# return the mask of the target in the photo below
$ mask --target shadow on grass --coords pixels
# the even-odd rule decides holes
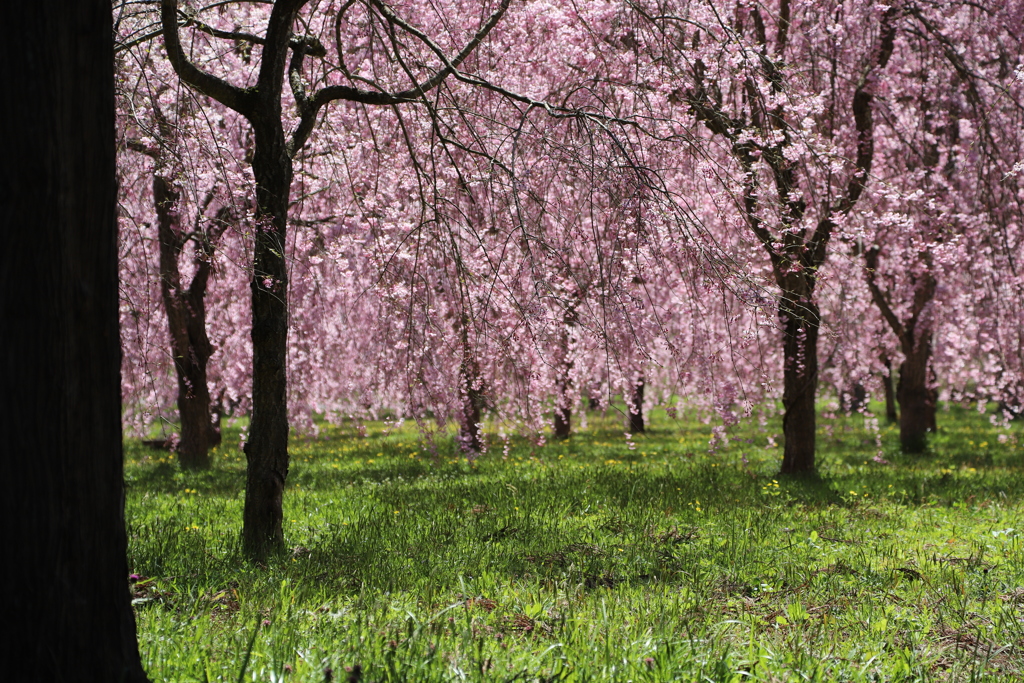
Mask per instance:
[[[160,463],[155,465],[145,466],[136,465],[126,470],[126,486],[130,489],[136,489],[151,493],[173,494],[187,487],[193,489],[202,494],[220,496],[234,497],[244,490],[245,478],[245,469],[237,466],[230,467],[214,466],[208,470],[194,471],[181,470],[176,464]]]
[[[815,507],[825,507],[833,505],[841,506],[846,504],[834,478],[823,476],[816,472],[814,473],[806,473],[779,475],[777,480],[782,484],[781,489],[793,500],[805,505]]]

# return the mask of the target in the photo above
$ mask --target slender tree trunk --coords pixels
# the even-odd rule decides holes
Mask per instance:
[[[900,435],[902,451],[909,453],[919,453],[925,451],[928,431],[935,429],[935,409],[937,393],[929,387],[928,377],[932,345],[932,333],[929,327],[930,321],[923,317],[936,292],[937,284],[931,269],[931,257],[925,257],[923,274],[914,278],[913,301],[908,319],[901,320],[889,304],[888,297],[875,280],[880,250],[877,246],[865,251],[867,281],[873,300],[899,340],[904,359],[900,366],[899,379],[896,386],[896,396],[900,406]],[[882,359],[891,370],[887,358]]]
[[[867,393],[866,389],[861,383],[857,382],[850,386],[850,388],[843,392],[841,402],[843,411],[848,415],[859,411],[864,408],[867,403]]]
[[[556,439],[566,439],[570,437],[571,433],[571,409],[567,406],[556,404],[554,414],[553,434]]]
[[[904,348],[905,359],[900,368],[900,381],[898,386],[900,409],[900,436],[902,451],[909,453],[921,453],[926,449],[928,432],[934,427],[935,417],[934,392],[928,386],[928,369],[931,352],[931,333],[925,332],[919,335],[918,343],[911,348]]]
[[[483,448],[483,441],[480,426],[482,417],[480,402],[478,397],[479,392],[468,388],[462,397],[462,413],[460,417],[460,441],[462,449],[469,454],[479,454]],[[467,377],[466,382],[474,381]]]
[[[187,293],[188,335],[191,352],[190,361],[186,366],[186,376],[191,386],[200,388],[194,393],[196,409],[195,426],[204,430],[203,445],[208,458],[208,450],[220,445],[222,439],[220,427],[221,411],[220,400],[214,407],[209,394],[207,367],[214,350],[208,336],[205,300],[209,280],[213,267],[212,261],[216,243],[227,228],[230,210],[224,209],[218,212],[216,222],[208,231],[205,241],[198,244],[195,261],[195,272]]]
[[[481,379],[478,367],[466,347],[461,371],[463,385],[460,389],[461,412],[460,417],[460,440],[462,449],[468,453],[479,454],[483,449],[483,440],[481,430],[482,416],[486,398],[480,388]]]
[[[222,440],[220,425],[221,418],[220,405],[214,406],[210,399],[207,372],[208,361],[213,352],[213,347],[209,340],[206,329],[205,288],[211,267],[208,261],[198,266],[196,275],[190,287],[190,306],[194,314],[190,319],[189,328],[189,336],[194,348],[203,350],[197,357],[195,365],[190,369],[189,380],[194,385],[202,388],[201,394],[196,401],[198,406],[196,424],[205,428],[205,447],[207,451],[221,444]],[[202,292],[198,291],[196,278],[202,277]],[[198,416],[203,416],[201,423]]]
[[[486,398],[482,389],[482,380],[479,367],[473,354],[470,335],[470,314],[464,311],[460,316],[456,325],[456,331],[459,335],[462,353],[462,361],[460,365],[459,410],[459,423],[460,429],[459,440],[462,450],[469,455],[482,453],[484,444],[481,426],[483,414],[486,404]]]
[[[645,381],[642,375],[635,383],[629,404],[629,411],[628,430],[630,434],[645,433],[645,423],[643,413],[644,401]]]
[[[160,257],[161,292],[171,336],[171,344],[178,384],[178,407],[181,425],[181,438],[177,447],[179,463],[183,469],[207,469],[210,465],[209,449],[220,443],[220,432],[211,420],[211,402],[207,380],[207,365],[213,350],[206,331],[205,295],[211,267],[212,245],[208,243],[201,246],[195,274],[187,291],[182,287],[179,265],[179,259],[184,243],[178,229],[177,203],[179,194],[170,181],[158,173],[154,175],[153,189],[158,221]],[[214,226],[213,230],[218,236],[223,226]]]
[[[556,388],[556,400],[554,409],[553,434],[556,439],[568,439],[571,434],[571,420],[573,399],[572,374],[574,363],[571,346],[573,341],[574,330],[578,320],[576,310],[579,294],[573,296],[572,302],[567,306],[563,318],[563,330],[560,342],[559,352],[561,356],[559,363],[560,368]]]
[[[179,77],[197,89],[246,116],[252,127],[255,144],[252,165],[256,188],[256,215],[254,229],[254,264],[250,285],[252,301],[253,391],[249,436],[245,449],[247,460],[247,479],[242,532],[243,552],[258,562],[272,552],[283,549],[282,498],[289,465],[286,366],[288,319],[287,299],[288,287],[285,251],[289,199],[293,170],[291,151],[286,143],[281,99],[293,25],[302,2],[275,2],[269,14],[256,88],[240,89],[195,67],[184,54],[178,33],[177,0],[164,0],[159,4],[167,55]],[[315,119],[316,109],[308,109],[302,114],[307,136]],[[301,108],[309,104],[301,87],[292,85]],[[292,141],[300,147],[304,137]],[[292,52],[299,59],[304,51]]]
[[[139,656],[127,577],[122,451],[115,161],[113,28],[110,3],[102,0],[43,0],[8,5],[0,29],[0,56],[8,92],[0,105],[0,130],[7,132],[0,156],[0,221],[5,241],[0,257],[0,438],[3,472],[0,478],[0,543],[5,559],[0,570],[0,602],[6,627],[0,645],[4,681],[146,681]]]
[[[270,112],[268,125],[254,125],[256,147],[253,161],[258,209],[255,229],[254,268],[250,285],[252,300],[253,390],[251,423],[245,450],[247,461],[247,479],[243,521],[243,547],[249,557],[258,561],[284,548],[282,500],[285,483],[289,468],[286,366],[288,320],[287,298],[287,271],[285,257],[287,214],[292,173],[292,162],[287,152],[278,108],[276,112]]]
[[[553,434],[556,439],[568,439],[571,434],[571,418],[572,414],[571,399],[570,374],[572,370],[573,364],[568,358],[568,339],[564,339],[563,344],[563,351],[562,374],[556,385],[556,398],[553,421]]]
[[[784,386],[783,403],[785,412],[783,422],[784,442],[784,452],[781,472],[786,474],[815,472],[816,418],[815,400],[818,376],[817,346],[820,320],[818,307],[810,300],[797,302],[790,298],[784,298],[781,306],[784,328]]]
[[[882,377],[885,401],[885,411],[888,424],[895,424],[898,418],[897,413],[891,362],[887,356],[883,354],[881,359],[887,371]]]
[[[168,58],[179,77],[193,87],[246,117],[253,128],[255,147],[252,163],[257,199],[252,283],[253,403],[247,448],[247,483],[242,536],[244,551],[252,558],[259,561],[272,551],[283,548],[282,498],[289,465],[286,364],[288,318],[285,250],[290,188],[293,174],[292,154],[300,150],[319,119],[319,113],[324,103],[339,99],[378,105],[402,104],[438,86],[468,54],[463,52],[442,73],[430,78],[415,90],[393,94],[335,86],[323,87],[311,98],[301,77],[304,55],[325,56],[326,50],[316,39],[293,36],[293,27],[304,0],[279,0],[272,4],[262,44],[260,66],[255,87],[240,88],[195,66],[180,45],[178,0],[160,0],[160,16]],[[286,64],[290,72],[291,103],[297,105],[299,118],[289,143],[285,141],[282,101]],[[504,0],[467,47],[471,51],[504,15],[509,3]]]
[[[926,421],[928,431],[933,434],[937,432],[937,416],[936,416],[938,401],[938,392],[935,388],[930,386],[928,390],[928,400],[926,408]]]

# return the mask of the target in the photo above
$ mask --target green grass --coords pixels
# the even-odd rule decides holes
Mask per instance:
[[[371,424],[365,439],[351,425],[325,426],[318,439],[295,438],[285,503],[285,532],[291,552],[262,567],[242,561],[238,543],[245,472],[237,431],[229,432],[210,472],[182,473],[160,453],[127,443],[129,568],[144,578],[133,584],[143,660],[154,681],[230,681],[804,681],[1019,680],[1024,670],[1024,436],[1016,424],[1003,442],[984,414],[955,408],[939,415],[941,428],[927,456],[901,456],[894,427],[881,427],[885,464],[875,462],[876,438],[859,416],[822,421],[819,444],[820,477],[788,480],[775,476],[782,450],[766,445],[780,430],[777,421],[734,428],[729,446],[707,453],[710,427],[693,418],[674,420],[655,413],[652,430],[627,449],[619,417],[591,415],[589,429],[545,446],[514,440],[505,454],[500,441],[472,465],[455,456],[449,443],[432,457],[411,427],[383,434],[384,424]]]

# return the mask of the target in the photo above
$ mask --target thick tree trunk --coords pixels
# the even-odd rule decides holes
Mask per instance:
[[[928,432],[934,428],[935,420],[935,409],[934,392],[928,386],[928,369],[931,352],[931,333],[925,332],[920,334],[918,343],[913,348],[905,348],[905,359],[900,368],[900,377],[898,387],[898,398],[900,405],[900,437],[902,450],[907,453],[921,453],[926,449]]]
[[[43,0],[8,5],[0,29],[0,56],[8,92],[0,105],[0,129],[6,132],[0,165],[0,218],[5,242],[0,258],[0,450],[3,470],[0,479],[0,542],[5,558],[0,571],[0,595],[6,634],[0,640],[4,681],[147,681],[140,662],[127,576],[121,429],[115,157],[113,32],[110,3],[99,0]]]
[[[643,377],[640,377],[635,384],[633,390],[629,403],[629,409],[628,430],[630,434],[645,433],[645,423],[643,415],[645,381]]]
[[[797,302],[791,299],[784,299],[781,308],[784,327],[784,388],[783,401],[784,411],[783,428],[785,444],[781,472],[786,474],[811,473],[815,471],[816,414],[815,403],[818,375],[817,347],[820,317],[817,306],[809,301]]]
[[[170,181],[158,173],[154,175],[153,190],[157,214],[160,249],[161,292],[170,330],[172,351],[178,383],[178,405],[181,428],[181,437],[177,449],[179,463],[183,469],[207,469],[210,465],[209,450],[220,443],[220,433],[211,418],[211,402],[207,381],[207,365],[213,350],[206,331],[205,295],[211,267],[212,244],[201,245],[201,257],[197,258],[195,275],[187,291],[182,286],[178,260],[184,243],[178,229],[177,203],[179,194]]]
[[[897,413],[891,362],[887,355],[882,355],[881,359],[887,371],[882,377],[885,402],[885,411],[888,424],[895,424],[898,418]]]
[[[247,461],[247,479],[243,521],[243,549],[250,558],[259,561],[284,548],[282,500],[289,467],[286,363],[288,322],[285,241],[289,195],[292,176],[292,163],[286,149],[279,111],[271,113],[268,126],[254,125],[256,147],[253,161],[258,207],[255,230],[253,278],[250,283],[252,302],[253,390],[251,422],[245,450]]]

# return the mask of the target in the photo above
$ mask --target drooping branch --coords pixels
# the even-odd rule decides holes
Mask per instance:
[[[200,301],[205,295],[208,280],[212,270],[212,258],[217,245],[221,237],[234,219],[234,209],[230,206],[224,206],[218,210],[202,240],[197,240],[198,246],[194,260],[196,270],[188,291],[190,301]],[[213,197],[212,191],[208,196]]]
[[[507,11],[511,0],[503,0],[499,6],[462,50],[453,59],[448,60],[442,49],[427,35],[399,17],[388,7],[379,0],[369,0],[389,23],[400,28],[420,40],[441,60],[445,68],[440,71],[415,90],[426,92],[433,89],[457,69],[498,23]]]
[[[872,111],[874,96],[872,92],[872,77],[874,72],[886,66],[894,50],[896,30],[897,8],[889,7],[882,15],[879,43],[873,62],[855,90],[852,104],[857,140],[857,154],[853,173],[848,183],[845,195],[832,205],[827,216],[820,221],[809,241],[809,259],[812,266],[817,267],[824,263],[828,244],[835,226],[835,217],[848,215],[864,191],[874,158],[874,123]]]
[[[372,4],[388,22],[414,36],[430,48],[443,64],[443,68],[423,82],[403,91],[391,93],[381,90],[370,90],[342,85],[328,86],[320,90],[311,98],[305,99],[305,103],[300,102],[300,122],[293,135],[289,147],[290,152],[293,156],[301,149],[313,128],[320,109],[331,101],[343,100],[378,106],[400,104],[415,101],[438,86],[452,74],[458,75],[458,68],[498,23],[507,11],[511,0],[504,0],[461,51],[453,58],[449,59],[438,45],[425,34],[400,18],[389,8],[378,0],[371,0]],[[302,51],[296,51],[298,61],[293,56],[293,73],[301,67]],[[300,77],[290,75],[294,84],[294,80]]]
[[[777,249],[770,231],[758,215],[758,190],[757,177],[754,167],[755,157],[749,145],[733,145],[732,154],[739,160],[745,175],[743,188],[742,213],[749,227],[768,254],[773,267],[773,271],[778,271],[781,265],[782,258]]]

